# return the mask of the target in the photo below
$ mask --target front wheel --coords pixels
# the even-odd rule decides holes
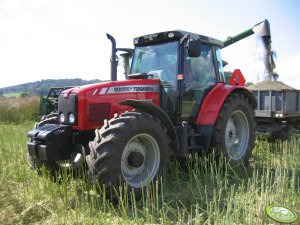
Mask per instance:
[[[80,177],[84,175],[86,170],[85,157],[85,148],[88,147],[81,144],[77,144],[75,149],[71,156],[69,160],[54,161],[50,161],[42,160],[33,155],[27,154],[27,159],[29,164],[32,169],[37,171],[39,175],[41,175],[44,167],[46,174],[47,172],[55,181],[60,171],[66,171],[68,175],[75,177]],[[43,117],[40,122],[35,124],[34,128],[36,129],[46,124],[58,124],[58,114],[53,112],[48,115],[44,116]]]
[[[216,152],[216,156],[220,155],[221,151],[223,151],[225,157],[229,159],[231,163],[236,164],[243,163],[241,164],[248,165],[254,145],[255,134],[255,130],[254,113],[251,106],[246,97],[241,94],[233,94],[228,97],[225,101],[222,108],[216,123],[214,132],[213,137],[213,145],[212,145]]]
[[[105,185],[108,190],[111,194],[111,197],[114,201],[116,196],[114,191],[119,190],[119,186],[127,183],[129,192],[134,189],[135,197],[139,198],[142,194],[142,189],[146,187],[148,183],[154,181],[163,168],[168,165],[170,156],[170,139],[166,133],[166,128],[163,127],[158,119],[146,113],[140,112],[126,112],[108,121],[100,130],[96,130],[95,140],[90,143],[91,154],[87,156],[87,161],[89,168],[89,172],[94,180],[101,184],[100,186]]]
[[[37,171],[39,175],[43,175],[43,169],[44,167],[46,173],[48,173],[55,181],[60,172],[66,171],[68,175],[69,175],[75,178],[78,177],[82,177],[85,173],[86,167],[85,162],[84,151],[84,147],[81,145],[79,146],[83,149],[81,153],[77,152],[73,152],[70,159],[66,160],[58,161],[48,161],[42,160],[38,158],[27,153],[27,159],[29,164],[31,168],[32,169]]]

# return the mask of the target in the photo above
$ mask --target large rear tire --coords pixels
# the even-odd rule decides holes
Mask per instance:
[[[95,131],[96,135],[94,141],[90,142],[90,154],[86,158],[89,168],[89,173],[95,181],[99,183],[100,187],[105,186],[107,192],[110,193],[107,197],[111,198],[114,202],[118,194],[119,187],[126,183],[128,186],[128,191],[134,190],[135,197],[138,198],[142,196],[142,189],[146,187],[149,183],[154,181],[163,169],[169,164],[170,156],[170,139],[166,133],[166,128],[162,126],[159,120],[147,113],[133,111],[135,112],[126,112],[121,114],[106,122],[101,129]]]
[[[215,154],[218,158],[223,151],[224,156],[229,159],[232,164],[239,164],[241,163],[246,166],[249,164],[249,160],[251,156],[254,145],[255,135],[255,128],[254,113],[251,106],[246,97],[238,93],[236,93],[229,96],[225,101],[222,108],[217,120],[214,131],[213,136],[213,141],[212,146],[215,150]]]

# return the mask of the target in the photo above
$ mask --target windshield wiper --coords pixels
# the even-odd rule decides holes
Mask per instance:
[[[126,76],[130,79],[149,79],[149,77],[153,77],[153,74],[143,73],[138,73],[134,74],[130,74]]]

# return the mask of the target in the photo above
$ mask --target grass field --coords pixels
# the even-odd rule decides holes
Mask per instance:
[[[0,124],[0,224],[6,225],[27,224],[156,224],[278,224],[267,217],[265,207],[272,204],[282,205],[293,209],[300,214],[300,137],[295,138],[290,142],[270,144],[261,137],[257,140],[249,168],[233,168],[225,162],[218,164],[212,163],[209,158],[200,158],[193,164],[188,164],[187,169],[181,169],[176,161],[172,162],[169,171],[154,184],[156,189],[149,185],[146,191],[148,195],[139,201],[128,202],[131,196],[120,198],[118,205],[113,205],[106,201],[103,196],[96,194],[95,189],[87,180],[67,178],[63,172],[61,182],[57,183],[51,181],[46,175],[40,176],[29,168],[26,157],[26,146],[27,138],[25,134],[34,124],[28,123],[24,125],[12,125]]]
[[[40,98],[36,96],[34,97],[24,97],[20,98],[10,97],[9,98],[0,96],[0,123],[16,123],[21,124],[28,120],[32,121],[40,119],[39,118],[39,104]]]
[[[15,92],[11,93],[6,93],[2,96],[7,97],[14,97],[19,98],[21,94],[21,92]]]

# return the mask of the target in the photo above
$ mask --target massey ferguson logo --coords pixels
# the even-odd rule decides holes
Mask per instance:
[[[122,86],[110,87],[107,93],[107,94],[116,93],[134,92],[159,92],[159,85],[131,85],[129,86]]]

